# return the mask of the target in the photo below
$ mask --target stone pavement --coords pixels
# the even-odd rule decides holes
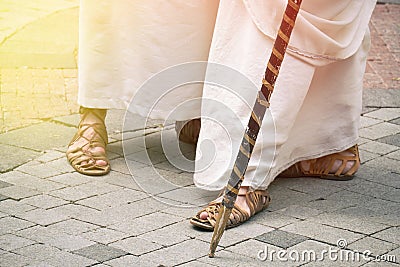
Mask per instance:
[[[71,36],[54,50],[42,49],[38,43],[30,51],[24,48],[37,35],[29,33],[46,25],[61,27],[64,20],[76,26],[77,1],[42,0],[30,6],[28,1],[22,1],[28,8],[22,9],[12,1],[2,1],[0,7],[2,19],[1,32],[0,60],[1,76],[0,97],[2,120],[0,139],[0,266],[264,266],[399,266],[400,262],[400,191],[400,108],[399,21],[400,5],[377,5],[370,25],[373,40],[364,82],[364,103],[359,140],[362,162],[362,167],[353,180],[341,182],[307,178],[291,179],[277,179],[270,187],[272,202],[269,208],[241,226],[227,231],[222,238],[216,259],[208,259],[207,254],[211,233],[194,229],[187,221],[199,208],[192,204],[198,205],[214,196],[193,187],[191,175],[172,166],[162,152],[160,137],[161,129],[169,142],[175,138],[173,125],[161,126],[154,120],[144,132],[131,126],[122,133],[123,112],[113,111],[107,116],[110,144],[108,148],[113,170],[108,176],[90,177],[76,174],[63,157],[67,143],[76,130],[78,118],[74,101],[76,96],[76,43],[73,26],[62,30]],[[329,255],[327,251],[321,263],[308,258],[293,260],[296,256],[314,250],[320,260],[324,250],[336,250],[338,242],[347,249]],[[121,145],[123,133],[129,167],[133,168],[133,179],[124,159]],[[151,156],[157,175],[152,174],[153,169],[147,162],[143,152]],[[194,147],[187,145],[182,149],[188,157],[193,156]],[[58,36],[44,39],[45,43],[63,39]],[[393,262],[376,262],[380,255]],[[14,44],[6,42],[20,43],[21,47],[13,51]],[[361,254],[366,250],[371,251],[365,258]],[[146,190],[141,189],[143,179],[146,183]],[[270,257],[263,262],[267,249]],[[19,11],[25,16],[15,17]],[[346,255],[354,260],[345,260]]]

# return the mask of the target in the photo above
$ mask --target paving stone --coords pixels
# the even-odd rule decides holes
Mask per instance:
[[[101,227],[103,228],[98,228],[88,232],[83,233],[82,236],[87,239],[103,244],[107,245],[107,244],[120,240],[129,236],[129,234],[124,233],[111,229],[105,228]]]
[[[58,248],[64,250],[68,251],[72,251],[84,248],[95,244],[95,242],[90,241],[80,236],[70,235],[63,233],[57,233],[57,234],[53,236],[45,242],[47,244]]]
[[[9,199],[11,198],[9,196],[1,195],[0,193],[0,201],[3,201]]]
[[[33,244],[34,243],[36,243],[34,241],[11,234],[7,234],[5,235],[1,235],[0,238],[0,247],[1,249],[9,251]]]
[[[305,219],[319,214],[323,212],[322,211],[315,209],[310,208],[297,205],[290,205],[292,206],[275,211],[295,218],[301,219]]]
[[[206,267],[217,266],[217,265],[213,265],[202,262],[199,260],[201,259],[204,259],[202,257],[198,260],[190,261],[179,266],[186,267]],[[229,265],[220,264],[218,265],[220,266],[227,266]],[[230,264],[229,266],[235,266],[234,264]],[[204,257],[204,258],[205,259],[209,257]],[[214,261],[219,261],[217,260],[216,260]],[[234,256],[233,254],[232,256]],[[215,257],[214,259],[216,259]]]
[[[372,141],[372,140],[360,137],[357,139],[357,144],[360,145],[365,144]]]
[[[126,155],[128,155],[142,151],[143,151],[146,149],[142,146],[138,145],[136,141],[131,139],[129,140],[119,141],[111,143],[107,146],[107,151],[115,153],[121,156]]]
[[[128,223],[130,221],[141,216],[156,212],[160,210],[165,207],[162,203],[151,198],[146,199],[137,201],[127,205],[123,205],[117,208],[109,208],[101,211],[96,214],[91,214],[88,216],[80,216],[78,219],[91,223],[103,226],[108,226],[118,224],[124,222]]]
[[[96,244],[74,251],[74,253],[97,261],[102,262],[117,258],[123,256],[127,254],[125,251],[115,248],[108,246],[107,246],[100,244]]]
[[[72,173],[66,173],[54,176],[50,178],[49,179],[49,180],[66,185],[73,186],[80,185],[88,182],[93,181],[92,177],[86,176],[76,172]]]
[[[22,201],[16,201],[12,199],[7,199],[0,202],[0,211],[3,212],[4,212],[10,215],[14,215],[22,213],[31,210],[36,208],[32,206],[27,204],[22,203]]]
[[[374,234],[371,236],[373,237],[390,242],[395,244],[400,245],[400,234],[399,236],[400,231],[400,227],[392,227],[390,228]]]
[[[59,170],[51,166],[49,166],[49,163],[39,163],[37,164],[25,164],[15,169],[15,170],[34,176],[41,178],[46,178],[51,177],[55,175],[57,175],[61,172]]]
[[[267,210],[271,211],[275,211],[286,207],[300,203],[305,203],[311,201],[316,198],[314,197],[316,196],[312,196],[306,193],[300,192],[285,188],[277,188],[278,184],[279,183],[275,183],[274,187],[271,183],[269,190],[268,190],[270,194],[272,200]],[[278,181],[276,182],[279,182],[279,178]]]
[[[370,89],[366,90],[363,90],[363,105],[367,107],[398,107],[398,103],[400,102],[399,90],[397,89],[389,89],[385,90],[379,89]]]
[[[369,114],[367,113],[360,117],[360,128],[364,128],[380,123],[384,122],[382,121],[384,120],[368,117],[367,115]]]
[[[16,231],[30,227],[34,225],[33,223],[17,218],[11,217],[5,217],[0,219],[0,225],[2,226],[0,229],[0,234],[12,233]]]
[[[188,219],[195,215],[199,210],[199,208],[197,207],[186,207],[182,205],[178,205],[174,206],[170,206],[165,209],[161,210],[161,212],[178,216],[183,218]]]
[[[217,197],[218,193],[214,191],[209,191],[195,187],[196,186],[190,186],[188,187],[183,187],[165,192],[166,193],[159,194],[159,196],[167,199],[171,199],[173,201],[177,201],[186,204],[200,207],[206,205]]]
[[[109,246],[117,248],[125,251],[136,256],[139,256],[145,253],[147,253],[161,248],[164,247],[160,245],[149,240],[139,237],[131,237],[118,241],[110,244]]]
[[[86,198],[111,192],[120,189],[120,187],[100,182],[91,182],[80,185],[72,187],[68,187],[50,192],[50,195],[61,198],[65,200],[76,201]]]
[[[356,178],[360,178],[373,182],[393,187],[398,188],[400,187],[400,183],[399,179],[396,179],[400,176],[399,175],[386,169],[367,166],[363,165],[356,174],[355,176]]]
[[[160,212],[156,212],[132,220],[126,221],[122,221],[109,227],[109,228],[113,229],[133,235],[139,235],[160,228],[164,227],[182,220],[181,218],[173,215],[168,215]]]
[[[395,119],[388,122],[395,124],[400,125],[400,118]]]
[[[400,148],[399,150],[392,152],[386,155],[386,157],[397,160],[400,159]]]
[[[265,251],[265,247],[268,250],[273,250],[277,251],[281,250],[281,248],[271,245],[265,243],[254,239],[250,239],[250,240],[245,241],[229,247],[224,250],[225,251],[229,251],[239,255],[243,255],[254,259],[258,259],[258,255],[261,250]]]
[[[0,180],[0,189],[3,188],[8,187],[14,185]]]
[[[73,219],[69,219],[69,220],[62,221],[48,226],[48,230],[53,230],[57,232],[61,232],[73,235],[79,235],[85,232],[86,232],[99,228],[98,226],[84,222]]]
[[[66,204],[70,203],[66,201],[55,197],[43,194],[23,199],[19,202],[22,203],[29,204],[29,205],[44,209],[47,209],[52,208]]]
[[[364,116],[381,120],[388,121],[395,119],[400,117],[400,108],[380,108],[380,109],[370,112],[364,115]]]
[[[33,223],[45,226],[48,225],[68,219],[68,216],[57,211],[58,210],[51,209],[47,209],[47,210],[38,208],[40,209],[37,209],[25,212],[26,213],[18,214],[17,216],[27,221],[33,222]]]
[[[370,237],[366,237],[364,238],[356,241],[348,246],[349,249],[361,252],[368,251],[366,250],[370,251],[373,256],[377,256],[382,255],[398,247],[398,245],[380,240],[375,238]]]
[[[98,263],[95,260],[84,257],[64,251],[58,249],[47,245],[36,244],[15,250],[15,252],[24,256],[32,258],[37,260],[44,261],[51,266],[65,266],[65,262],[66,263],[71,266],[85,266],[92,265]]]
[[[70,219],[76,219],[82,221],[88,222],[91,223],[89,219],[93,217],[98,215],[100,212],[97,210],[87,207],[75,204],[69,204],[61,206],[50,209],[52,210],[56,213],[62,214],[66,216]]]
[[[339,239],[346,239],[350,243],[355,241],[364,237],[364,235],[352,232],[347,230],[336,228],[330,226],[319,224],[311,221],[305,220],[307,221],[298,222],[282,227],[280,230],[289,232],[309,237],[313,239],[332,244],[336,244]]]
[[[24,148],[32,149],[38,151],[42,151],[58,147],[65,145],[66,141],[66,137],[73,136],[77,128],[63,126],[59,124],[47,122],[38,124],[34,125],[23,128],[5,133],[1,135],[0,142],[2,144],[11,145]],[[32,133],[35,133],[35,138],[32,138]]]
[[[382,225],[387,225],[387,227],[391,226],[395,226],[399,225],[400,221],[400,219],[398,215],[398,211],[395,212],[397,213],[392,214],[388,214],[387,215],[385,211],[377,211],[373,209],[370,209],[370,207],[365,208],[365,206],[359,206],[355,207],[351,207],[347,208],[341,210],[340,213],[343,214],[348,217],[352,217],[357,218],[360,220],[364,220],[368,222],[369,221],[381,224]],[[365,227],[365,223],[364,225],[361,227]]]
[[[218,251],[215,257],[213,258],[209,258],[208,256],[204,257],[198,259],[197,263],[196,261],[181,265],[179,266],[200,266],[198,267],[205,266],[203,267],[212,266],[237,266],[235,267],[244,266],[259,266],[263,265],[262,261],[239,254],[233,253],[229,251]],[[198,265],[198,262],[199,262],[203,264],[204,265]]]
[[[203,233],[199,231],[195,231],[188,221],[179,222],[150,232],[148,232],[139,236],[140,237],[163,246],[170,246],[199,236]]]
[[[308,238],[303,236],[283,231],[279,230],[274,230],[255,237],[254,239],[262,242],[266,243],[286,249],[289,247],[293,246],[304,241],[308,239]]]
[[[136,169],[132,172],[135,183],[140,187],[142,191],[152,195],[156,195],[179,188],[178,186],[172,184],[166,180],[159,174],[157,170],[151,167],[145,167],[147,168]],[[167,196],[159,195],[163,197]]]
[[[0,173],[6,172],[12,170],[18,166],[19,166],[33,159],[39,155],[40,155],[40,153],[32,150],[19,147],[2,144],[1,145],[2,140],[2,136],[0,133],[0,158],[2,159],[0,162]]]
[[[336,227],[342,229],[346,229],[354,232],[361,233],[368,235],[387,228],[387,225],[368,220],[364,220],[364,216],[367,217],[369,216],[371,212],[367,213],[362,217],[356,215],[360,214],[353,214],[348,210],[344,210],[340,211],[336,211],[331,213],[325,213],[309,218],[309,221],[319,223],[325,225]]]
[[[122,266],[144,266],[142,261],[141,263],[139,259],[139,258],[135,256],[131,255],[127,255],[108,261],[104,262],[105,266],[113,266],[117,267]],[[154,265],[146,265],[149,266],[156,266]]]
[[[365,181],[360,181],[358,185],[349,187],[348,190],[369,196],[372,196],[378,198],[385,199],[391,201],[400,202],[400,193],[399,195],[400,190],[392,187],[379,184],[363,180]]]
[[[56,174],[69,173],[74,172],[74,170],[69,164],[66,158],[67,157],[63,157],[43,164],[44,169],[48,168],[52,168],[58,170],[58,173]]]
[[[45,151],[45,153],[36,158],[35,157],[35,161],[39,162],[40,163],[45,163],[65,157],[65,154],[55,150],[47,150],[49,151]]]
[[[139,186],[135,183],[135,181],[132,176],[132,175],[129,174],[129,175],[118,172],[112,170],[111,172],[102,179],[103,182],[122,187],[137,190],[141,190]]]
[[[8,181],[18,186],[36,190],[42,192],[47,192],[65,187],[63,184],[58,183],[48,180],[38,178],[34,176],[28,175],[24,175],[26,176],[18,176],[13,179],[8,179]]]
[[[400,147],[400,134],[393,134],[395,135],[391,135],[377,139],[378,142],[384,143],[392,145],[399,147]]]
[[[276,212],[278,211],[271,212],[266,211],[259,213],[258,216],[253,219],[254,222],[264,225],[276,228],[279,228],[292,223],[298,221],[298,219]]]
[[[173,266],[193,260],[207,255],[209,247],[209,244],[198,240],[189,240],[173,246],[151,252],[139,257],[146,262],[147,260],[155,262],[156,264],[168,266]]]
[[[79,114],[73,114],[69,115],[56,117],[52,119],[53,121],[61,123],[71,127],[75,127],[79,124],[80,118]]]
[[[49,229],[50,228],[38,225],[35,225],[35,226],[20,230],[15,232],[14,234],[27,239],[33,240],[39,243],[45,243],[49,240],[50,240],[55,236],[59,234],[57,231]]]
[[[29,197],[34,196],[40,194],[40,192],[34,189],[27,188],[22,186],[12,186],[8,187],[2,188],[0,190],[0,194],[7,196],[13,199],[18,200]]]
[[[365,208],[369,210],[373,211],[373,215],[378,215],[392,214],[394,215],[399,214],[400,210],[400,205],[399,207],[398,203],[380,199],[374,198],[373,198],[368,201],[359,205],[357,208]]]
[[[362,149],[360,149],[359,152],[360,156],[360,160],[362,164],[363,164],[370,160],[380,157],[382,155],[375,153],[369,152]]]
[[[387,144],[374,141],[372,141],[368,143],[360,146],[360,149],[362,149],[372,153],[383,155],[387,154],[394,151],[398,150],[400,149],[396,146],[390,145]]]
[[[226,231],[230,234],[223,235],[219,243],[219,246],[224,247],[228,247],[247,240],[250,238],[254,238],[260,235],[270,232],[274,230],[273,228],[255,223],[250,220],[244,224],[239,227],[233,228]],[[196,237],[197,239],[207,242],[209,242],[212,238],[213,231],[208,231]]]
[[[360,129],[359,133],[361,137],[367,138],[373,140],[377,140],[377,139],[397,134],[400,132],[400,126],[398,125],[393,124],[385,122],[385,123],[376,124],[369,127]]]
[[[92,207],[97,209],[102,210],[109,208],[116,208],[119,206],[137,201],[148,197],[145,193],[134,190],[122,188],[118,190],[98,196],[94,196],[77,202],[77,203],[85,206]]]
[[[14,266],[12,267],[26,266],[26,265],[31,263],[32,265],[32,259],[30,259],[27,257],[12,253],[7,252],[7,253],[2,254],[0,258],[0,266]]]

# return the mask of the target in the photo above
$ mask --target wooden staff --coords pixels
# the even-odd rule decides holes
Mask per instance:
[[[274,88],[275,84],[286,50],[302,0],[288,0],[284,15],[268,62],[267,67],[260,91],[258,93],[241,145],[229,180],[225,189],[221,207],[220,207],[210,246],[209,257],[214,257],[215,251],[224,231],[238,194],[240,186],[243,180],[261,125],[265,113],[270,104],[270,98]]]

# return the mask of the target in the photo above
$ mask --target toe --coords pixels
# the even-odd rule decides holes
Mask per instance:
[[[199,214],[200,219],[204,220],[208,218],[208,213],[206,211],[202,211],[204,212],[201,212],[200,216]]]

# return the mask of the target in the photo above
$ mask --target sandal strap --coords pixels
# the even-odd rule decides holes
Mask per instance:
[[[108,172],[110,168],[108,159],[105,152],[91,152],[87,149],[84,150],[84,147],[101,147],[105,150],[108,143],[108,137],[104,119],[105,121],[106,110],[101,110],[86,108],[81,106],[78,113],[82,114],[80,124],[79,122],[78,130],[69,144],[69,147],[80,139],[85,139],[87,143],[72,150],[67,151],[67,158],[70,164],[77,170],[83,173],[87,173],[89,171],[99,171],[98,174],[104,173]],[[92,123],[84,123],[84,122],[89,114],[95,115],[100,122]],[[92,129],[94,133],[91,138],[86,137],[85,133],[88,129]],[[99,159],[108,163],[104,166],[96,164]],[[86,162],[85,165],[81,163]]]
[[[250,214],[246,211],[241,208],[235,203],[234,208],[233,208],[226,227],[232,227],[240,224],[246,221],[251,217],[257,213],[265,209],[269,205],[270,201],[270,196],[266,190],[257,190],[255,191],[248,191],[242,194],[238,194],[241,196],[245,196],[247,205],[248,205],[250,210]],[[219,210],[222,204],[222,197],[218,197],[217,199],[209,203],[208,206],[198,212],[194,218],[198,221],[202,223],[209,223],[213,228],[216,223]],[[201,219],[199,215],[203,212],[207,212],[208,216],[207,219]]]
[[[349,176],[353,176],[359,168],[360,164],[358,145],[354,145],[344,151],[353,154],[350,156],[344,155],[337,153],[332,154],[318,158],[305,161],[309,164],[308,170],[304,169],[302,163],[298,162],[290,167],[279,175],[281,177],[294,177],[313,176],[322,177],[331,176],[336,177]],[[331,172],[336,161],[340,161],[341,163],[337,170],[333,174],[329,172]],[[345,172],[344,171],[348,162],[354,162],[353,166]]]

